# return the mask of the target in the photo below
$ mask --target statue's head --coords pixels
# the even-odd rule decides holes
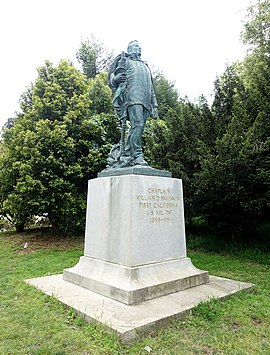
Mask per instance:
[[[128,44],[127,52],[130,54],[131,54],[136,57],[140,57],[141,55],[141,48],[138,41],[136,40],[132,41]]]

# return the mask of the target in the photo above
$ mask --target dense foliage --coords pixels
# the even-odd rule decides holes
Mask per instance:
[[[156,79],[157,95],[162,105],[162,116],[160,121],[151,122],[152,133],[148,138],[152,151],[148,153],[154,165],[172,171],[175,177],[183,178],[187,222],[202,220],[216,232],[232,237],[240,237],[248,238],[263,233],[263,229],[269,230],[270,196],[270,47],[270,5],[267,0],[251,6],[248,11],[248,17],[242,37],[244,42],[250,46],[244,62],[230,65],[221,76],[217,78],[214,84],[214,98],[211,110],[202,96],[196,104],[176,98],[172,85],[159,75]],[[173,101],[167,100],[165,107],[163,100],[168,95]]]
[[[269,223],[270,201],[270,48],[269,44],[270,34],[270,2],[264,1],[251,6],[248,13],[249,17],[242,35],[244,42],[250,45],[249,52],[243,62],[230,66],[216,83],[215,98],[212,111],[216,121],[221,125],[220,134],[216,137],[215,152],[201,159],[201,170],[197,178],[197,185],[199,189],[199,200],[200,210],[214,228],[231,235],[251,236],[258,232],[258,228]]]
[[[83,73],[85,74],[87,78],[94,78],[98,74],[102,72],[107,71],[109,66],[112,59],[113,54],[104,48],[103,44],[101,43],[92,35],[91,38],[88,38],[82,41],[80,47],[77,52],[76,55],[78,61],[81,65]]]
[[[21,105],[22,111],[4,131],[1,147],[0,166],[0,199],[1,213],[11,220],[16,226],[17,230],[21,230],[28,219],[34,215],[48,215],[53,227],[64,233],[79,232],[84,228],[87,182],[89,178],[96,177],[96,173],[104,168],[106,164],[106,158],[111,145],[118,137],[118,122],[113,113],[111,102],[111,92],[106,83],[106,76],[100,74],[96,77],[89,80],[68,62],[63,59],[57,67],[48,62],[38,70],[39,75],[35,83],[22,97]]]

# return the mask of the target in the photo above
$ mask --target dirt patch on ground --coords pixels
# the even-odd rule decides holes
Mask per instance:
[[[14,243],[14,248],[18,254],[30,254],[36,250],[45,249],[56,249],[63,250],[73,248],[83,248],[84,244],[84,236],[78,236],[75,237],[71,236],[63,236],[54,234],[50,229],[37,229],[33,230],[27,230],[22,233],[9,233],[5,235],[1,235],[5,238],[7,238]]]
[[[236,322],[233,322],[231,326],[231,328],[235,331],[236,331],[240,329],[240,325]]]
[[[262,325],[263,323],[263,321],[255,316],[253,316],[251,317],[253,325],[257,327]]]

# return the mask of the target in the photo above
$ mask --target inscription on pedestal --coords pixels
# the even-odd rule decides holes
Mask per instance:
[[[186,257],[183,201],[181,180],[172,178],[143,176],[139,175],[129,175],[89,180],[87,215],[85,256],[130,267],[171,260]]]
[[[145,216],[147,216],[149,223],[168,223],[173,221],[178,209],[181,197],[170,188],[165,189],[149,187],[144,193],[136,196],[136,201],[137,199],[139,209],[143,210]]]

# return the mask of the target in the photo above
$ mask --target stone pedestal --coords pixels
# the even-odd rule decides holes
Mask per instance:
[[[116,332],[123,342],[130,342],[167,324],[177,318],[183,318],[197,305],[212,298],[224,298],[241,290],[253,288],[251,284],[215,277],[194,267],[186,253],[182,185],[180,180],[171,178],[169,173],[146,167],[132,167],[120,170],[101,172],[99,178],[89,181],[86,230],[84,255],[74,267],[64,270],[63,275],[53,275],[26,280],[26,282],[40,289],[48,295],[52,295],[89,321],[96,321],[107,327],[109,331]]]
[[[63,276],[64,280],[118,301],[129,305],[134,304],[206,283],[209,279],[208,272],[199,270],[192,265],[191,261],[186,255],[186,248],[184,218],[182,184],[181,180],[167,177],[129,174],[128,175],[110,176],[102,177],[89,181],[88,192],[86,229],[84,255],[77,264],[72,268],[64,270]]]

